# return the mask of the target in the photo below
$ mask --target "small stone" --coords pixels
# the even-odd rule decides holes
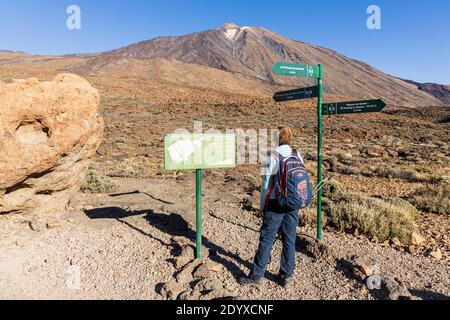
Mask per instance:
[[[19,239],[15,241],[16,246],[23,247],[25,246],[25,242],[21,239]]]
[[[416,252],[416,247],[413,245],[408,246],[408,250],[407,248],[408,253],[413,254]]]
[[[181,284],[191,283],[190,282],[194,280],[193,279],[193,272],[198,266],[202,264],[202,260],[194,260],[185,266],[176,276],[176,281]]]
[[[176,300],[180,295],[183,291],[183,287],[181,286],[177,283],[173,282],[170,282],[163,285],[160,293],[163,298],[170,300]]]
[[[343,159],[347,160],[351,160],[353,157],[354,156],[350,153],[344,153],[343,155]]]
[[[219,290],[223,289],[223,286],[221,282],[215,279],[203,279],[195,286],[195,290],[202,291],[208,291]]]
[[[50,256],[46,258],[45,257],[44,262],[47,264],[52,264],[56,261],[55,260],[53,256]]]
[[[34,219],[30,221],[29,224],[30,229],[36,232],[40,232],[44,229],[43,227],[43,223],[35,219]]]
[[[343,301],[348,300],[348,296],[346,294],[342,294],[338,296],[337,299],[339,301]]]
[[[209,277],[211,273],[206,264],[202,264],[194,271],[193,275],[195,279],[204,279]]]
[[[369,277],[375,274],[378,274],[380,271],[379,267],[376,265],[369,265],[364,263],[359,266],[360,270],[364,273],[366,277]]]
[[[425,242],[426,240],[423,236],[416,232],[413,232],[411,236],[411,244],[419,246]]]
[[[430,256],[436,259],[437,260],[441,260],[442,258],[442,253],[440,249],[441,248],[438,248],[434,251],[430,252]]]
[[[205,264],[208,269],[213,272],[221,272],[223,270],[223,266],[220,264],[210,260],[205,263],[207,264]]]
[[[47,229],[56,229],[61,227],[62,225],[60,221],[52,220],[54,221],[48,221],[46,225]]]
[[[391,240],[391,244],[394,246],[397,246],[398,247],[402,246],[402,244],[399,239],[395,237],[396,238],[392,238]]]
[[[32,267],[28,269],[28,272],[32,273],[37,271],[38,269],[39,271],[39,267],[37,266],[32,266]]]
[[[189,300],[189,298],[191,295],[191,291],[188,290],[183,292],[178,296],[178,300],[185,301]]]

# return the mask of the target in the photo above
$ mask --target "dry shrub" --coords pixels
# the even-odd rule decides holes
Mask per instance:
[[[450,184],[446,183],[440,183],[442,184],[434,185],[430,184],[419,189],[410,196],[408,200],[417,208],[422,211],[444,215],[450,215]]]
[[[411,239],[411,234],[415,231],[414,222],[418,214],[417,209],[408,202],[398,198],[381,199],[362,196],[357,194],[347,193],[342,185],[335,181],[323,185],[323,206],[324,210],[323,225],[331,227],[341,232],[352,232],[357,229],[360,233],[371,237],[375,237],[382,241],[397,238],[403,243],[408,244]],[[317,214],[315,205],[301,211],[302,222],[308,225],[315,226],[317,222]]]
[[[106,162],[103,170],[107,175],[111,177],[130,178],[134,178],[139,177],[143,175],[145,170],[143,166],[139,164],[134,162],[134,159],[126,159],[122,161],[110,161]]]
[[[116,182],[96,171],[89,171],[83,184],[80,190],[85,193],[104,193],[109,191],[117,186]]]
[[[424,175],[414,170],[397,168],[385,167],[380,167],[376,170],[375,174],[382,177],[386,178],[390,178],[407,180],[413,182],[423,182],[427,181],[427,177]]]
[[[414,222],[418,214],[417,209],[406,201],[397,198],[381,199],[373,198],[352,194],[347,194],[341,193],[333,203],[326,207],[326,212],[328,219],[330,225],[340,231],[352,231],[357,229],[361,233],[372,237],[376,237],[382,241],[397,238],[403,243],[408,244],[411,239],[411,234],[415,231]]]
[[[438,175],[431,175],[423,171],[419,172],[414,169],[407,169],[388,167],[384,166],[380,166],[375,168],[367,168],[362,171],[363,176],[374,177],[374,176],[392,179],[399,179],[406,180],[410,182],[423,183],[429,183],[436,184],[441,182],[444,180]]]

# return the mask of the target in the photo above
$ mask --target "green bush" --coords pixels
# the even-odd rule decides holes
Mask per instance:
[[[83,184],[80,190],[85,193],[104,193],[109,191],[117,186],[116,182],[109,178],[96,171],[89,171]]]

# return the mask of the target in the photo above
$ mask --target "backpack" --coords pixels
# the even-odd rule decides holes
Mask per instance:
[[[279,170],[273,177],[273,187],[269,194],[269,198],[273,191],[275,191],[275,195],[278,202],[281,207],[284,207],[291,211],[303,209],[307,207],[312,203],[313,197],[313,192],[310,181],[309,175],[301,158],[297,150],[293,150],[293,155],[285,158],[278,153],[274,153],[274,156],[278,156],[279,160]]]

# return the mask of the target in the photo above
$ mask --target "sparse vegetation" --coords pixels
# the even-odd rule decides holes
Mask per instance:
[[[360,233],[376,238],[381,241],[397,238],[404,244],[408,244],[411,239],[411,235],[414,231],[414,221],[418,214],[416,208],[407,202],[397,198],[381,199],[371,198],[353,194],[345,194],[341,193],[338,197],[336,202],[331,203],[326,207],[326,211],[328,218],[328,223],[339,231],[353,231],[357,229]]]
[[[430,175],[426,168],[422,170],[412,169],[407,169],[391,167],[380,166],[370,170],[366,169],[362,171],[362,174],[369,177],[376,176],[392,179],[399,179],[406,180],[410,182],[427,183],[438,183],[442,180],[439,176]]]
[[[104,193],[110,191],[118,185],[113,180],[96,171],[89,171],[83,184],[80,190],[85,193]]]
[[[411,241],[411,234],[415,231],[414,222],[418,215],[418,210],[407,201],[397,198],[378,199],[345,192],[341,184],[334,181],[325,185],[323,189],[324,199],[323,203],[325,212],[324,219],[324,225],[329,226],[341,232],[354,232],[356,229],[360,233],[372,238],[376,237],[380,241],[384,241],[396,238],[406,245]],[[316,212],[314,207],[310,207],[302,212],[302,220],[305,224],[314,225],[316,222]]]
[[[133,161],[133,159],[126,159],[122,161],[109,161],[105,164],[104,169],[109,176],[114,177],[121,177],[125,178],[136,177],[142,176],[144,169],[142,165]]]
[[[450,184],[446,183],[442,183],[437,185],[427,185],[419,189],[408,198],[409,202],[413,204],[417,208],[422,211],[444,215],[450,215]]]
[[[431,174],[433,173],[433,169],[429,167],[425,166],[416,166],[415,169],[417,172],[425,174]]]

